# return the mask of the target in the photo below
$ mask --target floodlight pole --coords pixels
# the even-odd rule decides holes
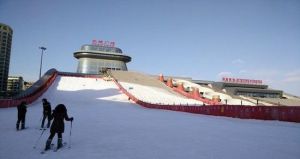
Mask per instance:
[[[40,47],[38,48],[42,50],[41,55],[40,65],[39,76],[39,80],[41,77],[42,63],[43,58],[43,54],[46,49],[46,47]]]

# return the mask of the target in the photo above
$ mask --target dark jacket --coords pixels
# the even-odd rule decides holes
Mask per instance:
[[[44,101],[46,102],[43,102],[43,115],[45,115],[50,116],[52,112],[51,113],[52,109],[51,111],[51,105],[48,101]]]
[[[50,131],[52,133],[63,133],[64,131],[64,119],[68,121],[69,121],[72,119],[68,117],[67,111],[66,107],[62,104],[60,104],[53,110],[52,117],[53,119],[54,117],[54,121],[52,123]]]
[[[18,112],[18,117],[22,117],[25,116],[26,112],[27,112],[27,108],[25,102],[22,102],[21,104],[17,106]]]

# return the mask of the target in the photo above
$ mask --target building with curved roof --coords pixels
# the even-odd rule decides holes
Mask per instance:
[[[93,74],[99,74],[104,70],[108,69],[113,70],[120,70],[127,71],[127,68],[126,63],[130,62],[131,61],[131,57],[124,54],[123,53],[121,49],[113,46],[93,45],[87,44],[82,46],[80,50],[74,53],[74,57],[78,59],[78,64],[77,71],[78,73]]]

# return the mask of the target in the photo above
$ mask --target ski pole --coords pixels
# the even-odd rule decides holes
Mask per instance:
[[[46,129],[43,129],[39,137],[35,143],[35,144],[33,148],[36,149],[36,147],[42,136]]]
[[[42,116],[41,116],[39,121],[38,124],[39,125],[40,125],[43,117],[43,113]]]
[[[41,122],[43,117],[43,113],[39,121]]]
[[[71,148],[71,138],[72,126],[72,122],[71,120],[71,124],[69,136],[69,147],[67,148]]]

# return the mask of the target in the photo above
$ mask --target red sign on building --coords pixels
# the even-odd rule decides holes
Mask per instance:
[[[92,40],[92,45],[102,46],[109,47],[115,47],[115,42],[108,41],[98,40]]]
[[[226,83],[230,83],[245,84],[251,84],[258,85],[262,85],[263,81],[262,83],[262,80],[245,79],[236,78],[224,77],[223,76],[222,81]]]

